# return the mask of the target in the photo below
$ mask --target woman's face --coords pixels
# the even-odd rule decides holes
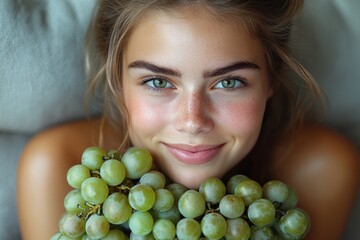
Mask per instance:
[[[243,159],[253,147],[259,135],[267,100],[272,94],[269,82],[266,62],[263,50],[257,39],[248,34],[244,28],[225,21],[220,22],[204,10],[195,12],[191,11],[182,12],[177,15],[154,11],[146,14],[132,32],[123,54],[123,91],[130,118],[129,129],[133,146],[144,147],[152,153],[156,165],[174,181],[181,183],[190,188],[197,188],[203,179],[210,176],[221,177]]]

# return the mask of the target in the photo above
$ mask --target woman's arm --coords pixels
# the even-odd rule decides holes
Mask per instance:
[[[311,229],[306,239],[316,240],[320,239],[335,240],[340,239],[345,227],[356,198],[356,194],[359,188],[360,167],[359,164],[360,159],[357,151],[351,143],[341,136],[330,130],[323,127],[316,126],[307,128],[298,135],[294,143],[293,147],[285,158],[280,158],[280,153],[288,150],[287,144],[280,144],[275,155],[273,162],[272,177],[282,180],[294,188],[298,194],[299,200],[299,206],[304,209],[309,213],[311,220]]]

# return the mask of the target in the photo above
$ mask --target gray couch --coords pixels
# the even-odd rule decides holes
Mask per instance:
[[[0,240],[21,239],[18,227],[16,204],[16,175],[18,159],[24,146],[31,136],[44,129],[56,124],[84,117],[83,99],[86,86],[82,60],[84,35],[95,0],[1,0],[0,5],[0,168]],[[329,106],[326,112],[324,122],[342,132],[360,148],[360,27],[360,0],[307,0],[304,12],[294,28],[292,47],[299,59],[319,81],[329,98]],[[342,239],[353,240],[360,239],[360,197]]]

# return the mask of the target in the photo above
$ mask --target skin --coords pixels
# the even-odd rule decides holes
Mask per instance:
[[[157,165],[175,181],[180,182],[195,189],[204,177],[213,175],[222,176],[236,164],[243,159],[255,144],[260,130],[267,99],[273,95],[261,45],[240,27],[235,30],[229,22],[220,22],[205,12],[194,14],[183,12],[181,16],[150,12],[139,23],[132,34],[123,56],[123,84],[126,104],[130,117],[130,134],[133,145],[148,148],[154,156]],[[269,156],[271,177],[285,181],[298,192],[300,205],[310,214],[313,226],[307,239],[339,239],[354,201],[359,179],[358,172],[359,168],[357,152],[349,142],[329,129],[318,126],[309,126],[295,135],[285,137],[278,142],[273,155]],[[59,126],[45,131],[31,140],[24,150],[19,163],[18,182],[18,204],[20,227],[24,239],[47,239],[58,230],[57,222],[64,211],[63,202],[65,195],[70,189],[66,182],[66,173],[69,167],[80,162],[82,151],[89,146],[96,145],[100,128],[98,120],[85,120]],[[105,122],[104,149],[114,149],[120,142],[119,135]],[[208,77],[208,73],[240,61],[252,62],[251,67],[233,69],[227,73]],[[231,91],[221,88],[221,80],[230,80],[235,78],[242,78],[246,84]],[[154,77],[164,79],[166,88],[154,91]],[[176,71],[159,73],[159,68],[149,67],[149,63]],[[195,157],[196,161],[185,164],[187,156]],[[293,148],[289,148],[289,142],[293,142]]]
[[[201,180],[208,176],[222,176],[250,151],[258,138],[267,101],[272,92],[270,86],[266,64],[261,45],[243,29],[239,27],[237,32],[228,27],[230,23],[219,22],[212,16],[202,11],[193,18],[192,12],[186,12],[184,17],[174,17],[164,13],[150,13],[144,16],[131,36],[123,58],[123,84],[126,105],[130,116],[130,136],[134,145],[146,148],[155,156],[156,164],[175,181],[192,188],[199,186]],[[213,76],[218,70],[244,62],[253,64],[254,66],[237,67]],[[234,87],[225,88],[221,85],[226,81],[234,81]],[[150,64],[174,71],[164,72],[149,66]],[[156,87],[153,79],[162,81],[164,88]],[[191,157],[191,162],[187,161]]]
[[[277,146],[272,161],[271,175],[273,179],[278,179],[282,180],[295,189],[299,199],[299,207],[305,209],[309,215],[311,220],[311,230],[305,239],[341,239],[342,232],[346,225],[359,188],[359,172],[360,168],[359,163],[360,158],[358,152],[348,140],[334,131],[323,126],[309,126],[302,132],[295,135],[293,139],[293,147],[284,155],[284,150],[289,146],[287,138],[282,139]]]

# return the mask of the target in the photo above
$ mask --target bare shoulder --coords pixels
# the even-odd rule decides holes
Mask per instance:
[[[95,131],[97,125],[95,121],[90,121],[84,120],[55,126],[45,130],[32,137],[24,148],[19,160],[18,171],[18,189],[21,192],[32,184],[36,185],[40,183],[44,185],[44,179],[48,179],[48,183],[59,180],[64,181],[64,177],[68,168],[75,164],[80,163],[82,152],[87,146],[92,145],[96,137]]]
[[[81,156],[84,149],[90,146],[99,146],[100,119],[85,119],[82,120],[66,123],[47,129],[34,136],[25,147],[22,155],[20,159],[19,170],[21,171],[24,166],[25,170],[29,165],[34,166],[34,165],[49,166],[60,168],[68,168],[71,166],[80,162]],[[104,124],[104,131],[107,139],[103,141],[105,147],[110,148],[114,148],[118,142],[108,124]]]
[[[360,160],[358,151],[348,139],[336,132],[323,126],[309,126],[302,131],[295,135],[291,145],[287,145],[286,140],[277,147],[274,157],[271,171],[274,178],[282,179],[290,185],[295,188],[299,196],[299,202],[301,207],[308,211],[312,219],[312,230],[309,235],[309,239],[339,239],[356,198],[359,184],[359,178]]]
[[[46,154],[51,154],[58,153],[62,152],[63,155],[76,155],[77,152],[82,149],[86,146],[95,144],[97,140],[98,136],[98,125],[97,121],[82,120],[55,126],[50,128],[34,136],[28,143],[25,149],[24,154],[30,153],[30,155],[38,151],[44,152]]]
[[[310,126],[305,128],[300,132],[294,136],[293,140],[284,139],[284,141],[277,146],[276,153],[273,160],[274,166],[274,170],[276,174],[286,175],[284,169],[294,174],[301,176],[305,175],[310,177],[313,173],[317,178],[321,177],[331,177],[344,175],[345,178],[358,178],[359,160],[359,155],[358,151],[350,141],[335,131],[325,127],[317,125],[318,126]],[[287,145],[290,141],[292,144]],[[337,179],[339,182],[341,179]]]
[[[20,228],[24,239],[49,239],[51,235],[57,231],[57,223],[63,213],[63,200],[66,194],[71,190],[66,181],[66,176],[68,169],[72,166],[81,162],[81,155],[85,148],[89,146],[97,145],[98,138],[100,129],[98,120],[83,120],[57,126],[46,130],[38,134],[31,139],[25,147],[19,161],[17,179],[17,198]]]

